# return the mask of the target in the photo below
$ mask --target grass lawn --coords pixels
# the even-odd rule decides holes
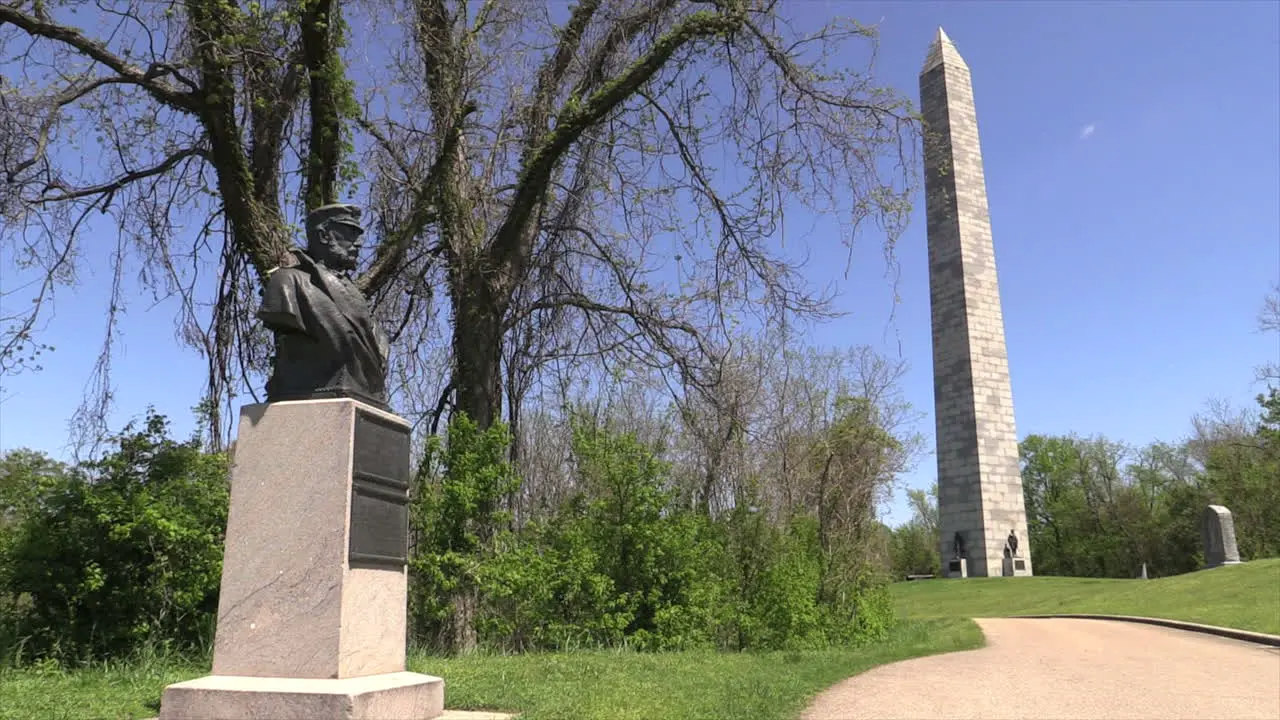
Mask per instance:
[[[974,578],[963,581],[932,580],[896,583],[892,587],[899,613],[905,618],[920,619],[947,617],[994,617],[1028,614],[1085,613],[1160,617],[1280,635],[1280,557],[1146,581],[1047,577],[1019,578]]]
[[[644,718],[752,720],[794,718],[815,693],[849,676],[885,663],[919,656],[980,647],[984,639],[972,621],[950,618],[905,623],[885,642],[857,649],[753,654],[702,652],[652,654],[608,651],[454,658],[414,657],[409,669],[446,678],[446,706],[453,709],[520,710],[522,720],[571,719],[575,720]],[[166,684],[206,674],[205,665],[150,662],[71,671],[0,670],[0,720],[80,720],[84,718],[149,718],[157,714],[160,693]]]

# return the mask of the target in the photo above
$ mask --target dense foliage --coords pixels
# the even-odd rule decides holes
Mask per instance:
[[[912,512],[912,517],[908,522],[892,531],[891,548],[893,572],[899,579],[911,575],[937,575],[940,570],[940,556],[936,483],[928,493],[917,489],[907,490],[907,496]]]
[[[1232,511],[1239,550],[1244,560],[1280,555],[1280,392],[1273,390],[1258,398],[1263,413],[1249,420],[1241,418],[1198,423],[1198,436],[1180,445],[1157,443],[1137,451],[1102,438],[1030,436],[1022,444],[1024,494],[1027,502],[1032,551],[1038,574],[1097,577],[1131,577],[1146,563],[1150,575],[1163,576],[1187,572],[1203,566],[1200,520],[1207,504],[1222,504]]]
[[[440,460],[420,473],[413,521],[419,537],[413,556],[412,624],[419,640],[449,648],[450,621],[462,615],[449,605],[468,602],[481,645],[516,650],[629,645],[641,649],[815,647],[879,637],[893,621],[884,586],[856,552],[821,546],[817,519],[800,512],[782,522],[770,522],[760,513],[744,507],[715,520],[680,502],[658,448],[645,447],[634,435],[574,420],[571,464],[576,491],[541,519],[483,538],[468,530],[476,516],[491,514],[515,482],[502,454],[501,424],[482,432],[464,418],[452,424],[444,450],[431,453]]]
[[[145,644],[180,649],[202,646],[212,638],[212,617],[215,612],[228,498],[225,455],[203,453],[197,441],[177,442],[168,438],[166,419],[150,412],[140,427],[131,425],[113,440],[113,450],[100,459],[69,468],[30,451],[13,451],[0,460],[0,583],[0,658],[47,657],[62,660],[79,660],[127,653]]]
[[[862,642],[883,636],[894,620],[882,576],[868,559],[862,529],[802,508],[777,516],[746,506],[712,516],[678,492],[662,448],[584,416],[570,417],[570,494],[518,525],[508,509],[522,483],[508,459],[509,436],[501,423],[484,430],[459,415],[443,437],[432,438],[416,478],[411,512],[410,617],[411,638],[419,645],[445,650],[464,644],[511,650],[628,646],[648,650],[691,648],[811,648]],[[27,450],[6,454],[0,474],[0,641],[7,660],[46,659],[71,662],[126,655],[144,646],[186,650],[208,645],[216,606],[228,495],[226,457],[203,452],[198,441],[172,441],[164,418],[151,413],[141,428],[127,427],[103,459],[69,467]],[[893,450],[893,437],[855,426],[869,416],[853,412],[812,445],[836,453],[853,438]]]
[[[908,491],[912,520],[892,530],[875,521],[875,503],[901,467],[905,441],[872,402],[837,392],[808,407],[830,410],[807,425],[791,425],[758,460],[744,453],[753,446],[735,440],[722,455],[680,455],[681,434],[621,412],[569,409],[529,442],[524,471],[511,461],[511,436],[501,422],[483,429],[459,413],[441,436],[430,437],[416,473],[411,504],[410,631],[414,644],[443,651],[476,646],[509,651],[625,646],[643,650],[706,648],[736,650],[816,648],[856,644],[882,637],[895,620],[884,582],[891,576],[937,573],[939,548],[936,491]],[[24,449],[0,456],[0,662],[74,662],[127,655],[143,648],[198,650],[209,643],[216,606],[228,495],[226,456],[207,452],[198,440],[173,441],[164,417],[152,413],[114,437],[102,458],[69,466]],[[1202,566],[1199,521],[1207,503],[1225,504],[1233,511],[1241,554],[1246,561],[1280,553],[1280,391],[1259,397],[1262,413],[1197,419],[1191,439],[1136,450],[1102,438],[1028,436],[1021,446],[1031,548],[1039,575],[1133,577],[1145,562],[1152,576],[1184,573]],[[712,471],[732,492],[729,503],[707,478]],[[709,436],[735,439],[739,430],[731,422]]]

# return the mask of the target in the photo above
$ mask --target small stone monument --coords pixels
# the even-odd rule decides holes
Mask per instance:
[[[962,534],[958,531],[953,535],[952,552],[952,559],[948,561],[944,577],[949,578],[960,579],[967,578],[968,574],[966,550],[964,540]]]
[[[1025,577],[1030,576],[1025,559],[1018,554],[1019,542],[1015,531],[1011,530],[1006,540],[1003,552],[1002,577]]]
[[[1206,568],[1211,568],[1223,565],[1237,564],[1241,563],[1235,535],[1232,514],[1226,507],[1219,505],[1208,505],[1202,515],[1201,530]]]
[[[1141,566],[1141,570],[1140,579],[1149,579],[1147,565],[1144,561]]]
[[[295,264],[272,272],[259,316],[276,334],[277,350],[266,403],[245,406],[241,411],[231,478],[231,496],[211,675],[165,688],[158,720],[426,720],[443,714],[443,679],[405,671],[410,424],[387,410],[385,383],[388,342],[348,273],[355,268],[360,210],[344,204],[316,209],[307,219],[308,251],[293,250]]]

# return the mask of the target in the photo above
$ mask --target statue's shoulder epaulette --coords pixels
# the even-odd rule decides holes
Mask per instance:
[[[277,270],[284,269],[297,268],[303,264],[301,256],[302,251],[297,248],[292,248],[282,259],[281,264],[273,267],[266,271],[266,276],[269,277],[274,274]]]

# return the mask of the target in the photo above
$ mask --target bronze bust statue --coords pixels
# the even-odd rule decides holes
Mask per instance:
[[[272,372],[266,388],[268,402],[347,397],[388,410],[386,391],[388,340],[385,331],[373,317],[366,299],[349,276],[356,266],[361,234],[360,209],[354,205],[336,204],[316,208],[306,217],[307,250],[292,249],[293,264],[271,271],[258,317],[275,334],[276,350]]]

